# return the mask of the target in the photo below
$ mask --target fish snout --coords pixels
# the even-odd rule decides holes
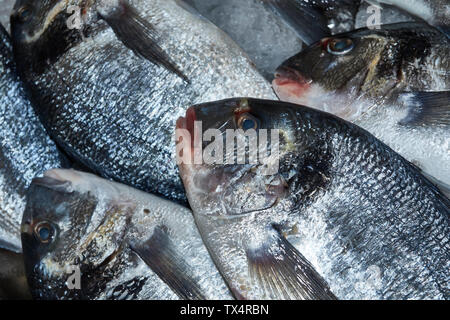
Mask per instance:
[[[297,71],[291,68],[282,66],[276,70],[275,77],[272,83],[274,89],[279,98],[284,101],[295,103],[302,103],[303,98],[308,93],[311,88],[312,80],[307,78],[303,76]]]

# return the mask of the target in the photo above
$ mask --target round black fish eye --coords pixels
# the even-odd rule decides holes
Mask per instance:
[[[31,8],[25,5],[26,6],[22,6],[18,11],[17,16],[20,20],[21,22],[25,22],[29,20],[31,17],[32,13]]]
[[[328,42],[327,47],[327,51],[332,54],[335,55],[344,55],[348,53],[353,50],[354,46],[353,40],[348,38],[346,39],[333,39]]]
[[[252,129],[258,129],[258,121],[251,115],[247,113],[241,114],[238,120],[238,127],[243,130],[246,131]]]
[[[40,222],[36,226],[35,225],[34,232],[38,240],[42,243],[50,243],[53,239],[55,235],[55,230],[53,226],[50,223],[46,222]]]

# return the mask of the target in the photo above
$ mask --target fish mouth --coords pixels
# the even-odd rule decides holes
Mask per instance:
[[[275,77],[272,83],[274,89],[279,98],[284,101],[300,104],[305,102],[306,98],[305,97],[311,89],[312,80],[308,79],[303,76],[297,71],[288,67],[281,67],[276,70]]]

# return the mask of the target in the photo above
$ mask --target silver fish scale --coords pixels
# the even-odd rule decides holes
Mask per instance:
[[[24,94],[24,90],[15,72],[9,37],[0,25],[0,129],[1,133],[0,150],[0,246],[17,252],[21,252],[20,231],[20,226],[25,205],[25,195],[27,187],[33,178],[49,169],[62,167],[62,158],[56,146],[47,135],[43,127]]]
[[[350,130],[343,130],[338,134],[320,133],[334,143],[335,156],[332,167],[331,184],[316,195],[314,203],[300,209],[300,234],[292,239],[296,246],[320,271],[329,284],[332,290],[339,298],[352,299],[425,299],[429,298],[448,299],[450,295],[450,277],[448,271],[450,266],[449,215],[449,201],[418,173],[402,158],[372,137]]]
[[[107,28],[82,42],[65,54],[42,75],[36,76],[33,86],[41,100],[50,103],[40,103],[39,109],[52,135],[70,154],[102,175],[147,191],[156,193],[183,202],[187,202],[174,158],[175,154],[174,131],[176,119],[184,114],[189,105],[238,96],[245,96],[276,99],[270,85],[256,70],[253,65],[237,45],[218,29],[208,22],[190,14],[176,5],[174,1],[134,1],[140,15],[150,21],[162,35],[160,44],[190,80],[190,84],[164,69],[136,56],[118,40],[111,29]]]

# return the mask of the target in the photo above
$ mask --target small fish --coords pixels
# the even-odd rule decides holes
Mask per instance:
[[[22,226],[22,237],[25,266],[32,295],[36,299],[134,299],[138,300],[159,299],[232,299],[228,289],[212,261],[201,239],[190,211],[181,206],[123,185],[99,178],[94,175],[72,170],[52,170],[45,173],[44,177],[34,179],[29,190]]]
[[[281,100],[305,105],[329,112],[352,122],[366,129],[425,172],[445,184],[450,185],[450,134],[450,80],[449,76],[450,64],[450,40],[438,30],[423,23],[411,22],[385,25],[379,30],[360,29],[355,31],[323,39],[288,60],[278,69],[273,86]]]
[[[174,158],[173,128],[177,118],[183,114],[189,105],[229,97],[246,95],[277,99],[271,86],[237,45],[213,24],[183,9],[176,0],[95,1],[18,0],[12,15],[12,33],[15,54],[22,77],[30,88],[34,105],[51,136],[68,154],[98,174],[149,192],[186,204],[185,193]],[[82,9],[80,29],[68,29],[72,17],[67,11],[74,5]]]
[[[25,196],[26,190],[33,178],[51,168],[68,166],[68,161],[58,150],[54,142],[50,140],[34,111],[23,88],[22,83],[17,74],[12,52],[10,37],[4,28],[0,24],[0,133],[1,137],[0,148],[0,247],[16,252],[21,252],[20,231],[20,225],[25,203]]]
[[[331,114],[298,105],[281,102],[244,98],[207,103],[191,107],[177,125],[184,145],[180,159],[180,170],[199,230],[216,263],[235,296],[248,299],[331,299],[335,296],[340,299],[450,299],[450,258],[450,201],[411,164],[368,132]],[[264,146],[271,152],[261,156],[261,147],[257,162],[249,162],[250,148],[227,140],[228,130],[238,130],[237,137],[247,137],[249,141],[259,136],[257,145]],[[246,162],[226,161],[192,161],[198,147],[203,146],[203,160],[209,150],[216,154],[246,156]],[[214,132],[214,139],[203,139],[200,145],[195,138],[209,133]],[[267,141],[261,139],[272,136],[273,129],[276,134]]]

